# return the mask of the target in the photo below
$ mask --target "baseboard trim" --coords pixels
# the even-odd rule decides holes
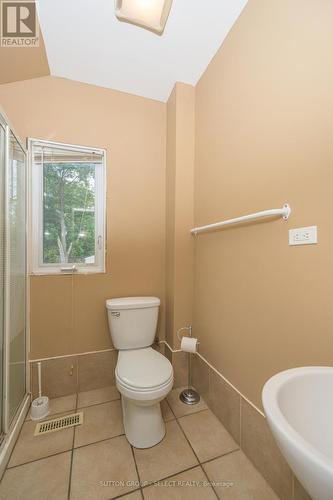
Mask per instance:
[[[112,348],[107,349],[94,351],[90,351],[81,353],[75,353],[66,355],[62,355],[50,357],[34,359],[29,360],[29,363],[33,363],[58,359],[62,359],[67,358],[81,356],[92,354],[96,354],[106,352],[114,351],[117,349],[113,348]]]
[[[171,347],[168,343],[168,342],[164,340],[161,340],[157,343],[161,344],[165,344],[170,351],[170,352],[174,353],[178,353],[183,351],[181,349],[175,350],[172,348]]]

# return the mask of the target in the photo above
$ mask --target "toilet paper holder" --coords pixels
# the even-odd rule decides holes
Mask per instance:
[[[180,333],[185,330],[189,332],[189,337],[192,337],[192,325],[187,325],[189,326],[185,326],[177,330],[177,337],[180,343],[182,339],[182,337],[180,337]],[[197,345],[201,344],[200,343],[198,340]]]
[[[199,403],[200,399],[200,395],[192,387],[191,359],[191,354],[192,353],[188,352],[188,387],[180,393],[179,398],[183,403],[189,405],[193,405]],[[180,335],[182,331],[189,331],[189,337],[192,337],[192,326],[188,325],[177,330],[177,338],[181,343],[182,338]],[[199,345],[199,340],[197,344]]]

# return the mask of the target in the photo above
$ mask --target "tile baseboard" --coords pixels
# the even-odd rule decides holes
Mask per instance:
[[[79,392],[87,391],[101,388],[115,384],[114,372],[117,359],[117,351],[113,349],[106,351],[99,351],[86,354],[64,356],[42,360],[42,393],[51,399],[65,396]],[[30,362],[31,377],[31,389],[33,400],[38,394],[38,381],[37,366],[38,360],[34,360]]]

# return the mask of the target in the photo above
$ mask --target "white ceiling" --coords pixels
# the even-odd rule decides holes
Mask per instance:
[[[63,77],[163,101],[167,100],[174,85],[178,81],[195,85],[220,46],[248,0],[174,0],[172,8],[164,34],[160,36],[138,27],[118,21],[114,14],[114,0],[39,0],[38,4],[39,16],[47,53],[51,75]]]

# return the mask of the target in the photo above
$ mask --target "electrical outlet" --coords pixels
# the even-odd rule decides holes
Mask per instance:
[[[289,230],[289,245],[298,245],[315,244],[318,242],[317,235],[317,226],[310,226],[308,227],[298,228]]]

